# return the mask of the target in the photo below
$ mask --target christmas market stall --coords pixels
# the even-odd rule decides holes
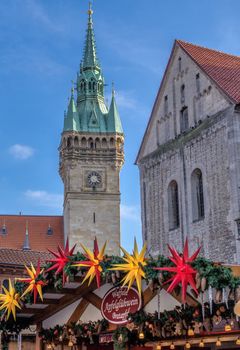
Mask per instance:
[[[35,349],[41,350],[50,349],[62,350],[67,349],[105,350],[142,349],[191,349],[202,348],[213,349],[217,348],[234,349],[240,348],[240,331],[239,327],[240,305],[240,280],[238,267],[231,268],[211,261],[200,256],[200,247],[191,256],[189,252],[187,239],[182,253],[177,252],[174,247],[169,247],[170,257],[160,255],[154,258],[146,254],[146,244],[139,250],[135,240],[132,254],[121,247],[122,256],[109,256],[105,254],[106,244],[100,248],[95,238],[92,251],[82,245],[82,252],[75,252],[75,246],[70,249],[67,241],[64,248],[58,246],[58,251],[51,251],[52,257],[43,266],[30,264],[26,267],[27,277],[17,279],[13,284],[10,280],[8,288],[3,287],[3,292],[0,296],[0,306],[1,318],[0,329],[2,349],[8,349],[9,340],[14,334],[21,343],[21,336],[27,328],[37,331]]]

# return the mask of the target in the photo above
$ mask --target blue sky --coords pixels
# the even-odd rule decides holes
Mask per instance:
[[[58,174],[58,147],[63,124],[63,113],[66,108],[71,86],[71,80],[75,78],[82,55],[87,19],[88,0],[0,0],[0,99],[1,103],[0,150],[1,171],[0,176],[0,214],[14,214],[20,211],[26,214],[61,214],[63,185]],[[110,96],[111,82],[115,81],[116,96],[125,133],[125,147],[126,161],[121,174],[122,209],[122,242],[125,247],[131,247],[134,235],[141,241],[140,207],[138,170],[134,163],[135,159],[173,42],[176,38],[235,54],[240,55],[240,28],[239,24],[240,2],[236,0],[204,0],[200,1],[184,0],[95,0],[93,3],[95,32],[99,57],[107,85],[105,95]]]

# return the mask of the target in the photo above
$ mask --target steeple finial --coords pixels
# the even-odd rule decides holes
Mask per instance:
[[[115,93],[114,82],[112,82],[112,97],[115,97]]]
[[[23,246],[23,248],[21,249],[26,250],[30,250],[31,248],[30,249],[29,238],[28,225],[28,221],[26,221],[26,225],[25,238]]]
[[[93,2],[89,1],[89,5],[88,14],[90,19],[93,13],[92,7],[92,3]]]
[[[71,88],[71,96],[73,99],[74,95],[74,89],[75,91],[74,84],[75,84],[73,80],[71,80],[72,87]]]
[[[84,54],[82,62],[82,68],[84,69],[89,68],[87,69],[98,68],[99,70],[99,63],[97,58],[95,41],[94,34],[92,16],[93,12],[92,8],[92,4],[93,3],[89,2],[88,17],[88,23],[86,39],[85,44]]]

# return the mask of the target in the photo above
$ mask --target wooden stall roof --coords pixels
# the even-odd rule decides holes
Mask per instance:
[[[43,296],[43,303],[40,302],[36,304],[26,304],[22,310],[17,313],[18,320],[24,318],[24,322],[28,319],[29,324],[38,324],[55,314],[74,302],[78,300],[82,299],[82,303],[78,305],[80,309],[86,308],[89,302],[99,309],[101,306],[101,298],[94,293],[97,288],[96,283],[93,281],[89,287],[87,283],[82,284],[82,276],[76,275],[73,281],[65,284],[63,288],[59,291],[50,288],[45,290]],[[149,286],[143,293],[143,304],[144,306],[150,302],[157,293],[157,290],[153,291]],[[195,306],[199,303],[194,297],[188,294],[186,300],[189,305]],[[231,266],[231,269],[240,277],[240,266]],[[181,302],[181,295],[173,291],[172,295],[177,301]],[[166,290],[168,286],[166,284],[163,288]]]

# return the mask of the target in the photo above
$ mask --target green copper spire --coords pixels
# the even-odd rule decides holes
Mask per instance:
[[[69,102],[68,109],[64,119],[64,131],[79,131],[80,129],[79,119],[75,103],[74,96],[74,88],[72,88],[71,91],[71,96]]]
[[[121,122],[119,114],[117,108],[115,98],[115,94],[114,85],[112,88],[112,98],[109,110],[107,120],[108,118],[108,131],[110,132],[123,133],[122,125]]]
[[[95,40],[92,17],[93,11],[92,12],[91,2],[89,3],[88,18],[88,25],[86,38],[85,45],[83,60],[81,66],[83,70],[88,69],[96,68],[100,68],[99,63],[97,58]]]
[[[109,112],[104,97],[104,79],[99,61],[97,57],[92,16],[93,12],[90,4],[88,12],[88,20],[83,58],[80,66],[80,70],[77,76],[77,96],[76,105],[72,93],[64,123],[64,131],[77,131],[87,133],[115,133],[113,132],[123,133],[120,118],[118,113],[114,96],[113,96]]]

